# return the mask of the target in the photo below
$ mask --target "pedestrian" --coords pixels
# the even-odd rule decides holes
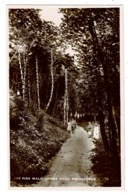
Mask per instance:
[[[88,124],[88,135],[91,136],[92,134],[92,125],[90,121]]]
[[[97,140],[99,139],[99,128],[100,128],[98,124],[96,123],[94,127],[94,129],[93,138]]]
[[[73,117],[71,121],[72,127],[72,133],[75,131],[76,127],[76,121]]]
[[[68,123],[67,130],[71,135],[72,129],[72,123],[69,121]]]

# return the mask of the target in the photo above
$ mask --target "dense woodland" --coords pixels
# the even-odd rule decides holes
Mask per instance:
[[[11,177],[18,176],[18,173],[23,173],[19,168],[22,159],[18,160],[17,156],[20,149],[18,144],[16,148],[16,141],[21,136],[23,140],[26,131],[28,140],[30,135],[38,134],[37,130],[44,129],[44,118],[51,117],[52,123],[59,123],[62,129],[60,135],[63,143],[67,136],[66,127],[67,123],[74,115],[79,117],[78,122],[90,120],[91,121],[99,121],[102,139],[100,144],[103,151],[101,155],[106,154],[106,158],[111,161],[107,166],[113,165],[113,171],[117,181],[112,185],[120,185],[120,133],[120,54],[120,48],[119,17],[120,13],[118,8],[71,8],[58,10],[63,14],[62,22],[58,28],[55,24],[41,19],[39,9],[9,9],[9,74],[10,96],[10,127],[11,171]],[[65,52],[69,44],[75,52],[74,56],[66,53]],[[44,139],[39,138],[40,148],[42,142],[47,143],[45,135],[41,134]],[[40,168],[41,170],[41,163],[45,164],[41,158]],[[19,155],[21,155],[23,147],[21,149]],[[47,136],[51,135],[49,130]],[[29,167],[30,171],[35,169]],[[102,170],[102,174],[106,171]],[[99,155],[98,150],[96,155]],[[104,164],[107,159],[104,159]],[[26,175],[29,173],[24,173]]]

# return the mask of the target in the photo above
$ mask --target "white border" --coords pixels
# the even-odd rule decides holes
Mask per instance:
[[[0,2],[0,40],[1,38],[0,44],[1,42],[0,51],[1,56],[0,65],[0,80],[1,78],[0,85],[0,133],[0,156],[1,154],[0,163],[0,192],[5,193],[17,193],[17,189],[16,191],[12,190],[8,190],[8,140],[7,142],[8,135],[7,128],[8,130],[7,107],[8,109],[7,102],[7,96],[8,80],[7,82],[8,68],[6,62],[6,5],[9,4],[36,5],[40,4],[51,5],[79,5],[83,4],[88,5],[94,4],[92,5],[123,5],[124,7],[124,65],[125,63],[124,70],[124,81],[120,81],[124,83],[125,92],[124,103],[123,103],[125,107],[125,119],[126,117],[125,124],[125,154],[127,154],[127,142],[128,134],[126,130],[128,125],[126,124],[127,120],[128,112],[128,93],[127,95],[128,89],[128,52],[128,47],[127,49],[128,41],[128,5],[127,0],[117,0],[119,1],[111,0],[97,0],[90,0],[86,1],[80,0],[69,0],[71,1],[63,0],[60,1],[56,0],[52,1],[36,0],[37,1],[31,0],[12,0],[8,1],[4,1]],[[127,157],[126,155],[125,162],[125,169],[126,173],[125,177],[127,182],[128,180],[127,173]],[[126,193],[127,189],[128,189],[126,181],[125,186],[125,190],[124,192],[120,191],[115,193]],[[29,193],[33,194],[37,193],[37,190],[35,193],[35,189],[31,189],[30,188]],[[23,191],[25,192],[19,190],[18,193],[24,193],[28,194],[28,190]],[[94,191],[91,193],[98,193],[102,192],[107,193],[107,191],[103,191],[102,190],[95,192]],[[43,191],[38,189],[39,193],[43,193]],[[78,192],[75,189],[74,192]],[[56,193],[60,193],[58,190]],[[61,189],[61,193],[63,193],[62,191]]]

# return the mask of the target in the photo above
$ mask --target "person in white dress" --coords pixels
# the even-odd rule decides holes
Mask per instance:
[[[92,125],[90,121],[88,124],[88,135],[91,136],[92,134]]]
[[[93,138],[97,140],[99,139],[99,125],[96,123],[94,127]]]

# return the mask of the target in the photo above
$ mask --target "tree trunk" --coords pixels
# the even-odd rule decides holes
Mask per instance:
[[[102,111],[100,110],[99,109],[98,113],[100,125],[101,134],[104,146],[105,150],[105,151],[109,151],[110,149],[110,148],[106,134],[104,124],[104,115]]]
[[[92,122],[96,123],[96,119],[97,121],[96,116],[96,110],[93,106],[92,111]]]
[[[40,100],[39,87],[39,79],[38,66],[38,60],[37,55],[35,59],[36,65],[36,80],[37,94],[37,102],[38,112],[40,109]]]
[[[108,123],[109,133],[109,142],[111,148],[112,145],[112,133],[110,123]]]
[[[110,147],[107,137],[105,130],[104,117],[103,111],[101,110],[102,106],[102,97],[100,91],[100,86],[99,79],[97,76],[97,92],[98,106],[99,107],[98,110],[99,108],[98,112],[98,116],[100,124],[100,130],[101,134],[104,147],[105,151],[110,151]]]
[[[58,93],[59,85],[59,81],[57,84],[56,91],[55,100],[54,104],[53,111],[52,115],[55,116],[55,110],[58,100],[57,102]]]
[[[65,88],[66,92],[66,124],[68,124],[68,112],[69,108],[68,97],[68,72],[66,68],[65,73],[65,84],[66,90]]]
[[[68,123],[68,79],[67,74],[67,70],[65,67],[65,87],[64,100],[64,125],[67,125]]]
[[[30,75],[29,74],[31,73],[28,71],[28,103],[30,108],[31,103],[31,84],[30,84]],[[29,69],[28,69],[29,70]]]
[[[68,121],[68,79],[67,70],[65,67],[65,88],[64,101],[64,125],[67,125]]]
[[[64,125],[66,125],[66,97],[64,93]]]
[[[116,115],[115,108],[116,107],[112,106],[112,109],[114,121],[116,127],[116,131],[118,136],[119,144],[120,142],[120,126],[117,119]]]
[[[22,90],[22,96],[24,102],[25,100],[25,88],[24,75],[23,68],[22,68],[21,55],[19,51],[19,60],[20,72],[21,76]]]
[[[23,54],[24,66],[23,76],[23,80],[24,92],[24,100],[25,100],[26,86],[26,73],[27,63],[25,58],[25,54]]]
[[[50,97],[48,103],[46,107],[46,111],[47,111],[49,107],[53,96],[54,84],[54,79],[53,66],[53,51],[51,48],[51,82],[52,80],[51,88],[51,92]]]
[[[107,100],[109,116],[109,121],[111,126],[112,136],[112,145],[113,157],[116,159],[118,159],[117,147],[116,138],[117,134],[116,131],[116,127],[114,121],[112,110],[112,99],[110,90],[110,86],[109,79],[107,63],[105,65],[104,61],[105,62],[104,56],[99,45],[96,32],[95,29],[94,22],[92,17],[92,13],[89,15],[91,16],[91,20],[89,22],[89,29],[93,40],[95,52],[96,52],[98,62],[99,66],[101,64],[103,68],[104,74],[104,79],[105,85],[107,96]]]

